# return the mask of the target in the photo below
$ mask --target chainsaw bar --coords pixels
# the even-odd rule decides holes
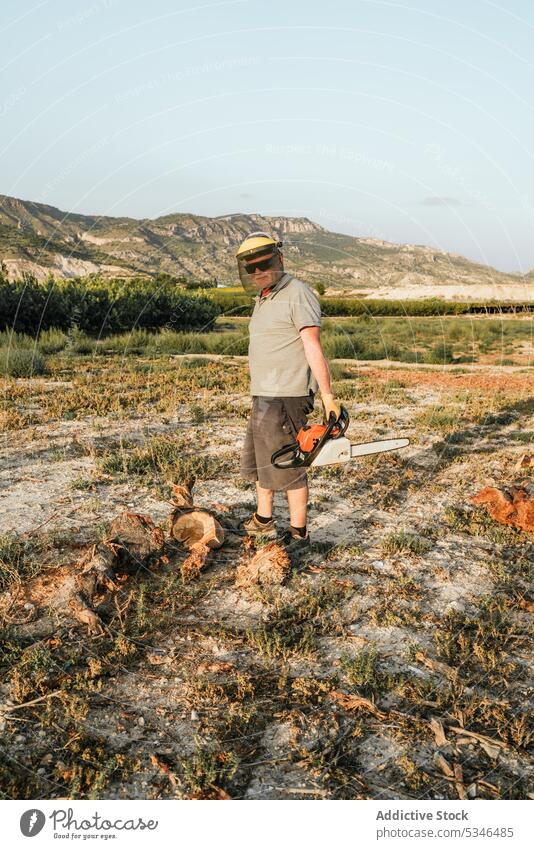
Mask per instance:
[[[320,466],[347,462],[358,457],[402,449],[409,445],[409,439],[405,438],[388,439],[358,444],[351,444],[345,436],[337,439],[332,439],[326,442],[318,454],[313,460],[310,465],[315,466]]]
[[[380,440],[368,443],[354,444],[350,444],[350,458],[391,451],[401,449],[409,445],[409,439],[405,438],[392,439]]]

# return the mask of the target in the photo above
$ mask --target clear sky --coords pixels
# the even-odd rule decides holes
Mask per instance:
[[[530,0],[319,0],[233,0],[209,3],[198,0],[2,0],[0,11],[0,192],[78,212],[153,217],[178,211],[214,215],[238,212],[307,216],[334,231],[439,247],[507,270],[526,271],[534,266],[534,3]]]

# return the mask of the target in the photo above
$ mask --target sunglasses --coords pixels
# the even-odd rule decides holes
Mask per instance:
[[[257,269],[263,272],[269,270],[274,265],[278,258],[277,255],[273,255],[273,256],[261,261],[250,263],[245,263],[244,267],[247,274],[253,275]]]

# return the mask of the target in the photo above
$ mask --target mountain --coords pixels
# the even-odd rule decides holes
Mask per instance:
[[[286,266],[294,273],[311,284],[320,281],[334,290],[356,290],[368,294],[378,290],[398,296],[400,292],[439,294],[438,287],[476,287],[496,287],[505,293],[518,286],[521,297],[525,287],[531,290],[532,273],[526,278],[513,274],[506,274],[458,255],[419,245],[399,245],[376,239],[354,237],[329,231],[308,219],[239,214],[224,215],[213,218],[184,213],[167,215],[152,220],[66,213],[52,206],[0,195],[0,257],[12,278],[26,271],[44,279],[50,272],[57,277],[72,277],[98,273],[105,276],[153,275],[159,272],[197,277],[214,277],[226,284],[238,284],[234,254],[237,246],[251,230],[268,230],[283,240]]]

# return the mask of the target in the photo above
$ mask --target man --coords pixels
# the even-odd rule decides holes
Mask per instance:
[[[307,524],[308,481],[305,469],[277,469],[270,462],[272,453],[295,439],[298,430],[306,424],[308,415],[313,411],[315,392],[320,389],[326,420],[332,412],[339,418],[340,409],[332,394],[329,368],[322,349],[320,338],[321,309],[317,296],[304,282],[283,271],[282,243],[263,231],[249,234],[236,253],[240,278],[244,289],[255,296],[255,304],[249,326],[249,365],[253,402],[241,458],[241,476],[256,483],[257,509],[250,519],[242,524],[244,529],[251,536],[263,535],[271,539],[277,536],[272,510],[274,491],[285,491],[288,502],[291,526],[283,533],[281,540],[289,552],[307,548],[311,544]]]

